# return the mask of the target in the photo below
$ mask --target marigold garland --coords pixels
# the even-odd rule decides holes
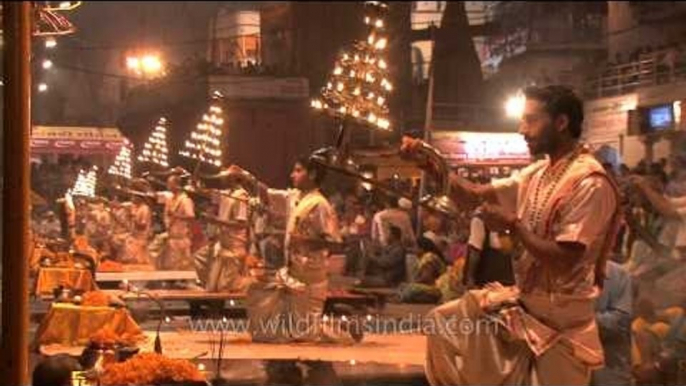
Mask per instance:
[[[104,368],[104,373],[100,380],[100,384],[104,386],[125,385],[156,385],[173,383],[202,382],[206,379],[193,363],[182,359],[171,359],[159,354],[151,353],[143,353],[137,355],[125,362],[112,364]]]

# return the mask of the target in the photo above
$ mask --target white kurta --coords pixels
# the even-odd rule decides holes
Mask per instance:
[[[193,201],[184,193],[174,194],[170,192],[161,192],[157,194],[158,202],[164,204],[164,221],[167,232],[162,238],[166,239],[157,259],[157,265],[158,269],[167,270],[194,270],[194,263],[191,251],[191,241],[190,222],[189,218],[195,217]]]
[[[149,206],[143,202],[139,204],[133,204],[131,208],[131,217],[132,225],[130,237],[126,241],[124,253],[121,262],[135,264],[150,264],[150,258],[148,250],[148,245],[152,231],[151,232],[152,222],[152,214]]]
[[[318,190],[303,194],[296,190],[277,191],[269,190],[269,202],[274,211],[286,210],[288,217],[285,240],[286,266],[278,271],[274,281],[267,283],[257,283],[249,290],[248,307],[253,341],[285,342],[298,341],[339,341],[343,338],[328,330],[321,322],[322,313],[328,290],[327,263],[329,252],[326,248],[319,247],[299,241],[304,239],[338,241],[340,238],[336,213],[323,195]],[[272,321],[282,321],[278,329],[264,329]]]
[[[231,190],[226,190],[212,198],[218,206],[217,217],[220,221],[229,222],[239,222],[246,225],[227,226],[215,224],[212,228],[217,241],[200,249],[195,258],[198,274],[208,291],[244,291],[250,283],[245,264],[247,253],[248,231],[248,204],[249,194],[242,188]]]
[[[112,257],[116,260],[123,261],[124,251],[127,239],[129,239],[131,235],[132,222],[131,213],[131,203],[121,203],[112,210],[112,232],[111,239]]]

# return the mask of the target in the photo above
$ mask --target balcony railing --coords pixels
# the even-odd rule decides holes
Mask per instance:
[[[608,67],[600,73],[591,77],[587,82],[584,88],[586,98],[598,98],[619,95],[634,92],[639,88],[671,83],[686,81],[686,52],[674,49],[655,52],[651,54],[644,54],[636,61],[620,65],[616,65]]]

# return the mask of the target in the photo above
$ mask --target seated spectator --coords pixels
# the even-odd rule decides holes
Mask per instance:
[[[673,307],[660,311],[656,311],[652,302],[647,299],[641,299],[637,307],[637,318],[632,324],[632,330],[634,341],[633,353],[634,373],[638,384],[678,384],[679,362],[686,359],[686,320],[683,307]]]
[[[631,373],[631,329],[632,307],[632,283],[629,274],[616,261],[608,261],[607,266],[607,274],[600,297],[596,300],[596,318],[598,325],[605,358],[605,367],[593,371],[591,385],[630,385],[632,380]]]
[[[402,240],[402,235],[401,231],[398,227],[390,226],[388,245],[382,248],[376,253],[372,253],[364,259],[362,269],[364,276],[358,284],[359,286],[371,288],[376,287],[396,287],[406,279],[406,264],[405,266],[406,252]]]
[[[383,247],[388,245],[388,236],[390,227],[394,226],[400,229],[404,246],[408,248],[413,248],[415,244],[414,232],[409,214],[405,211],[399,208],[398,200],[394,198],[388,198],[387,209],[377,212],[374,216],[372,220],[371,234],[372,242]]]
[[[416,272],[413,282],[401,288],[400,293],[401,302],[412,303],[437,303],[443,295],[437,285],[437,281],[442,274],[446,271],[446,264],[442,253],[436,245],[428,238],[422,237],[416,240],[420,251],[420,257],[417,265]]]
[[[46,358],[37,365],[34,370],[32,376],[32,386],[71,386],[72,372],[77,371],[81,371],[81,367],[77,360],[65,354],[61,354]]]

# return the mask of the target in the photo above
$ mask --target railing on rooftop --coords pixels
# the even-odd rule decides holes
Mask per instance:
[[[585,84],[584,93],[586,98],[601,98],[635,92],[639,88],[686,81],[686,51],[680,51],[676,49],[669,49],[640,55],[639,59],[625,64],[608,66],[601,72],[590,77]]]

